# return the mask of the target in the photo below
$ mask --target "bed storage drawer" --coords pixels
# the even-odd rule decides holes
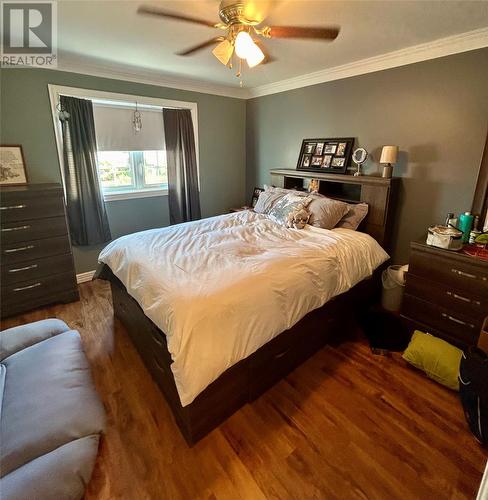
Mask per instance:
[[[321,309],[313,311],[303,318],[300,327],[294,326],[260,348],[257,352],[250,356],[250,399],[254,400],[326,344],[333,334],[338,321],[340,308],[340,300],[333,299]],[[324,316],[324,309],[328,311],[330,315]]]
[[[298,345],[294,336],[292,330],[288,330],[266,344],[259,349],[255,354],[250,357],[250,378],[251,382],[250,391],[250,398],[255,399],[282,378],[295,368],[298,363],[297,349]]]
[[[193,443],[208,433],[208,428],[214,428],[248,401],[249,373],[249,360],[245,359],[230,368],[219,377],[218,381],[211,384],[189,405],[184,408],[181,404],[171,369],[171,358],[166,345],[164,335],[142,312],[135,299],[129,296],[121,284],[112,277],[111,284],[114,313],[125,326],[131,339],[151,376],[160,388],[172,410],[177,423],[188,442]]]

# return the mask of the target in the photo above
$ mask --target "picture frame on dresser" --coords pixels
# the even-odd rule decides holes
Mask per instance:
[[[317,138],[303,139],[297,164],[296,170],[314,171],[326,173],[345,174],[350,163],[355,139],[350,136],[345,138]]]
[[[12,145],[0,144],[0,186],[13,186],[24,185],[28,183],[25,160],[22,147],[21,145]]]

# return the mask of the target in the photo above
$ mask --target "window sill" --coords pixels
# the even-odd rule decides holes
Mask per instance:
[[[151,197],[168,196],[168,189],[148,189],[146,190],[124,191],[104,193],[104,201],[108,202],[115,201],[131,199],[144,198]]]

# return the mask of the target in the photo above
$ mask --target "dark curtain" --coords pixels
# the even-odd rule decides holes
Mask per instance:
[[[168,188],[170,219],[170,223],[173,224],[200,219],[201,215],[198,186],[198,178],[193,124],[190,110],[182,109],[163,109],[164,126],[167,158],[168,182]]]
[[[111,239],[110,231],[97,169],[97,149],[92,101],[65,96],[60,96],[61,109],[69,114],[68,118],[62,120],[64,179],[67,202],[67,210],[71,237],[73,244],[78,246],[91,245],[107,242]]]

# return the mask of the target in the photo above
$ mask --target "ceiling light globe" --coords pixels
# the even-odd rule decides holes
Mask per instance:
[[[237,36],[235,40],[235,51],[238,57],[242,59],[246,59],[255,45],[250,35],[245,31],[240,31]]]
[[[246,58],[248,64],[250,68],[252,68],[256,66],[263,61],[263,60],[265,56],[261,49],[254,43],[253,42],[253,46],[248,52],[248,54]]]

